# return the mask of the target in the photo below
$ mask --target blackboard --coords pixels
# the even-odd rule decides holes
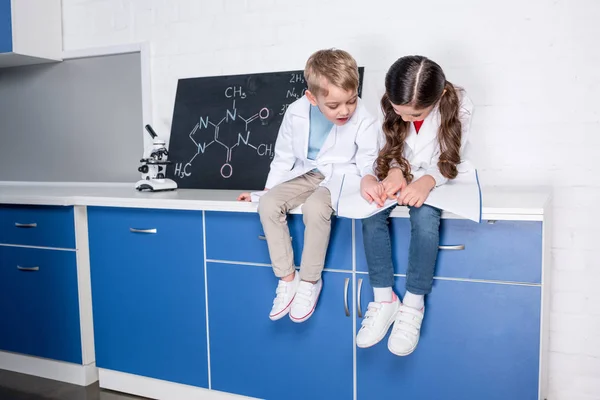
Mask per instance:
[[[180,188],[213,189],[263,190],[274,153],[275,141],[287,106],[303,96],[306,86],[302,70],[282,72],[180,79],[177,88],[169,147],[169,160],[173,163],[167,167],[167,177],[175,180]],[[364,67],[358,69],[360,76],[359,96],[361,95]]]

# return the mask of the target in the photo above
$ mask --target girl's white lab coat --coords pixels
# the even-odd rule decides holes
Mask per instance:
[[[434,107],[423,123],[418,134],[413,124],[409,124],[409,130],[405,143],[403,156],[410,164],[413,181],[427,174],[431,175],[436,182],[436,186],[429,195],[424,203],[476,221],[480,221],[481,213],[481,198],[475,170],[465,157],[465,149],[468,143],[473,104],[463,91],[461,98],[461,104],[459,114],[462,126],[461,145],[461,156],[462,162],[457,167],[459,174],[456,179],[450,182],[441,174],[437,165],[440,154],[439,142],[437,138],[441,117],[438,107]],[[360,197],[358,188],[360,180],[354,179],[350,180],[346,179],[338,211],[338,215],[350,218],[361,219],[371,216],[383,210],[374,204],[370,204]],[[387,208],[396,204],[395,200],[388,200],[383,207]],[[380,141],[382,146],[386,142],[383,133]]]
[[[440,154],[440,148],[437,136],[441,121],[441,115],[437,105],[424,121],[418,133],[412,123],[405,143],[404,156],[409,162],[415,180],[427,174],[432,176],[437,184],[424,203],[480,222],[481,214],[481,195],[476,172],[474,167],[467,158],[467,152],[472,114],[473,114],[473,104],[464,91],[459,96],[461,100],[459,115],[462,127],[461,144],[461,162],[457,167],[459,173],[458,177],[449,183],[447,178],[442,175],[437,165]]]
[[[425,175],[430,175],[436,180],[436,187],[444,184],[449,180],[441,174],[437,164],[439,160],[440,152],[439,142],[437,138],[438,131],[441,123],[441,118],[438,103],[426,118],[421,127],[418,134],[413,123],[410,124],[408,136],[405,141],[404,156],[409,162],[411,166],[411,171],[415,180]],[[461,98],[459,117],[462,126],[461,147],[461,160],[466,162],[465,155],[465,149],[468,143],[471,121],[473,110],[473,104],[464,91],[458,93]],[[465,168],[473,168],[469,162],[459,164],[459,171],[465,171]]]
[[[275,147],[275,153],[265,187],[268,189],[302,175],[316,168],[325,176],[320,185],[329,188],[333,208],[337,211],[337,202],[341,188],[343,174],[354,174],[362,177],[369,174],[374,175],[374,164],[378,155],[381,132],[381,128],[377,119],[370,114],[359,99],[356,110],[348,122],[341,126],[334,125],[331,130],[315,160],[307,159],[309,138],[310,118],[310,101],[304,96],[289,106],[284,116],[278,135]]]

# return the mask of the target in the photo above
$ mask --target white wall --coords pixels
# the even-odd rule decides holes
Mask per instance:
[[[398,56],[419,53],[440,62],[450,80],[466,88],[477,107],[472,132],[474,153],[483,184],[552,185],[554,195],[553,270],[553,297],[551,317],[551,400],[599,400],[600,396],[600,264],[592,249],[600,240],[596,232],[600,219],[595,207],[600,204],[600,45],[600,0],[508,0],[500,1],[456,0],[410,1],[308,0],[304,1],[246,0],[63,0],[64,49],[68,50],[149,41],[152,49],[152,92],[154,127],[162,135],[169,134],[177,80],[186,77],[302,69],[309,54],[318,48],[335,47],[349,50],[366,69],[364,97],[371,110],[376,112],[386,70]]]

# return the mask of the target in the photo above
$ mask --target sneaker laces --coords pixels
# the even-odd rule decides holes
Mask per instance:
[[[423,312],[407,306],[401,305],[397,313],[392,334],[401,334],[408,338],[410,334],[410,336],[415,336],[419,335],[419,331],[421,326],[421,322],[423,317]]]
[[[370,302],[368,305],[367,310],[365,314],[365,316],[361,324],[362,327],[371,327],[374,325],[375,319],[379,312],[383,306],[381,303],[375,302]]]

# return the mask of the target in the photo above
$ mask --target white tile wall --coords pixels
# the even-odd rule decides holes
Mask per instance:
[[[466,88],[477,107],[472,129],[473,157],[480,170],[483,184],[552,185],[554,194],[553,262],[553,297],[551,313],[550,400],[600,400],[600,264],[594,250],[600,241],[600,215],[595,209],[600,203],[600,29],[600,0],[507,0],[500,2],[465,0],[417,2],[390,0],[320,0],[290,1],[262,0],[63,0],[64,48],[70,50],[146,41],[151,43],[153,126],[164,136],[170,129],[177,78],[300,69],[311,52],[320,48],[337,47],[349,50],[366,69],[364,99],[371,110],[376,112],[386,69],[398,56],[420,53],[440,62],[450,80]]]

